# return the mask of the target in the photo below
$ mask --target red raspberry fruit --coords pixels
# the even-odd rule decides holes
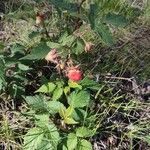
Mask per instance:
[[[82,73],[78,68],[73,67],[72,69],[71,67],[68,71],[67,76],[70,80],[75,81],[80,81],[82,78]]]

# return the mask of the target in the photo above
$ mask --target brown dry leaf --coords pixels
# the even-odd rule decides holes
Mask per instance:
[[[44,18],[45,18],[43,14],[41,14],[37,13],[36,18],[36,25],[42,25],[44,22]]]
[[[46,61],[51,62],[57,64],[58,64],[58,54],[56,49],[52,49],[46,56],[45,59]]]
[[[94,44],[90,42],[86,42],[85,45],[85,52],[87,52],[91,51],[92,47],[93,49]]]

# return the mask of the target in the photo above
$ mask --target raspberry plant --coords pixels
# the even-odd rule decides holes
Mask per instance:
[[[96,62],[92,60],[94,56],[99,54],[99,50],[113,48],[117,43],[116,31],[122,28],[126,28],[131,25],[138,16],[137,9],[129,6],[128,2],[124,3],[120,0],[98,0],[92,1],[84,0],[80,1],[62,0],[53,0],[43,1],[37,0],[36,5],[32,4],[34,10],[28,5],[29,11],[25,13],[31,20],[32,28],[28,29],[27,36],[25,39],[13,39],[8,48],[0,56],[0,88],[2,92],[7,95],[6,100],[12,98],[20,105],[25,102],[26,106],[21,113],[26,119],[31,120],[25,127],[21,141],[24,150],[62,150],[92,150],[92,138],[104,129],[108,125],[107,120],[109,114],[115,115],[115,111],[122,110],[129,114],[133,105],[139,106],[134,100],[130,102],[127,110],[125,102],[120,103],[120,100],[124,101],[125,97],[124,93],[115,91],[114,85],[106,83],[103,79],[99,80],[96,75],[96,71],[104,71],[100,69],[95,70]],[[139,128],[138,132],[133,133],[133,136],[137,136],[141,131]],[[6,46],[1,44],[2,49]],[[125,136],[131,136],[131,133]],[[139,109],[135,107],[134,110]]]

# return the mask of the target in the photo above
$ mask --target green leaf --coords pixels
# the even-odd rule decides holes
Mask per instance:
[[[49,115],[45,114],[40,114],[42,115],[35,115],[35,118],[39,121],[47,123],[49,122]]]
[[[39,32],[35,31],[34,31],[29,34],[29,38],[32,39],[38,36],[39,34]]]
[[[100,86],[97,82],[86,77],[84,79],[80,81],[80,85],[84,87],[82,88],[86,88],[94,90],[99,90]]]
[[[60,139],[60,137],[56,127],[52,122],[47,122],[47,119],[46,120],[41,117],[40,118],[39,116],[40,120],[44,121],[45,120],[46,122],[44,123],[43,121],[43,126],[40,126],[40,128],[36,128],[30,129],[26,135],[25,134],[24,141],[24,150],[47,150],[46,148],[48,148],[48,150],[54,150],[57,149],[57,146]]]
[[[36,91],[35,92],[48,93],[52,92],[55,88],[56,86],[54,83],[50,82],[48,83],[43,85]]]
[[[69,133],[71,134],[68,134],[67,144],[68,150],[74,150],[76,148],[77,144],[77,138],[76,134],[73,133]]]
[[[64,105],[58,101],[49,101],[48,103],[47,101],[48,110],[51,114],[55,114],[59,112],[60,109],[64,107]]]
[[[61,44],[52,42],[48,41],[50,42],[47,42],[47,44],[49,47],[59,49],[61,46]]]
[[[60,11],[66,10],[71,13],[72,12],[77,12],[78,8],[78,4],[77,3],[73,3],[69,1],[64,0],[66,1],[62,0],[53,0],[49,1],[58,9],[56,10],[60,10],[58,11],[62,10]]]
[[[80,108],[75,108],[73,112],[72,116],[75,120],[80,122],[84,121],[85,115],[86,115],[86,111]]]
[[[72,43],[75,41],[76,37],[72,35],[67,36],[69,35],[66,33],[61,37],[60,41],[62,44],[62,46],[66,46],[71,47]]]
[[[52,100],[57,100],[62,96],[63,92],[63,88],[59,87],[57,87],[54,91],[53,93]]]
[[[123,27],[127,26],[128,22],[126,18],[124,16],[117,14],[109,13],[105,16],[104,20],[106,23],[111,24],[117,27]]]
[[[41,144],[40,145],[38,150],[54,150],[50,140],[46,139],[48,138],[43,138],[43,140]]]
[[[25,54],[24,52],[25,48],[24,46],[17,43],[15,44],[11,47],[11,52],[14,56],[14,54],[20,52],[18,53]]]
[[[50,140],[54,150],[58,149],[57,148],[57,146],[59,142],[60,138],[59,133],[55,125],[55,123],[54,125],[51,121],[51,123],[47,124],[47,129],[48,129],[45,133],[46,135],[44,136],[48,137],[46,138]]]
[[[67,117],[71,116],[74,110],[73,106],[69,106],[66,110],[65,113],[65,117]]]
[[[5,59],[5,63],[6,67],[11,67],[13,65],[17,65],[15,64],[19,63],[19,59],[18,56],[20,55],[16,55],[12,57],[6,57]]]
[[[77,122],[72,118],[68,118],[70,117],[66,118],[65,117],[64,122],[67,124],[77,124],[79,122]]]
[[[35,115],[35,120],[36,118],[35,124],[39,127],[44,127],[46,123],[47,125],[49,122],[49,115],[45,114],[40,114],[42,115]]]
[[[76,133],[77,136],[80,137],[84,137],[84,138],[93,136],[94,132],[93,134],[93,130],[91,130],[83,126],[84,127],[81,127],[77,128]]]
[[[79,88],[81,91],[82,88],[83,87],[76,82],[69,80],[68,83],[69,87],[72,88]]]
[[[92,150],[92,144],[88,141],[84,139],[82,139],[78,144],[76,150]]]
[[[78,55],[84,52],[84,44],[83,40],[79,39],[77,39],[76,42],[75,47],[73,47],[72,52],[76,54],[77,55]]]
[[[95,14],[96,16],[95,12],[96,14],[97,5],[95,4],[90,4],[90,8],[88,16],[89,21],[91,25],[92,30],[95,26]]]
[[[113,41],[113,37],[110,31],[109,27],[108,27],[99,21],[99,23],[98,21],[95,27],[95,30],[101,38],[106,45],[111,46],[114,42]]]
[[[43,131],[39,128],[33,128],[29,130],[27,134],[26,134],[24,138],[24,142],[23,149],[26,150],[35,150],[39,149],[40,146],[42,142],[42,140],[44,136],[44,135]]]
[[[59,87],[63,88],[64,84],[64,81],[63,80],[59,80],[54,83]]]
[[[20,59],[22,60],[23,59],[27,59],[32,60],[36,59],[40,60],[38,59],[43,59],[50,51],[50,46],[49,48],[45,42],[42,42],[40,43],[30,51],[32,52],[26,56]]]
[[[64,92],[66,96],[69,92],[70,94],[70,88],[71,87],[67,86],[64,88]]]
[[[61,107],[59,110],[59,113],[62,119],[63,117],[63,120],[66,116],[65,117],[66,108],[65,107]]]
[[[149,146],[150,144],[150,135],[144,137],[144,142],[145,140],[148,144]]]
[[[27,66],[23,64],[19,63],[18,66],[19,69],[25,71],[29,70],[30,69],[29,66]]]
[[[75,124],[79,123],[75,121],[71,116],[74,110],[75,109],[71,106],[70,106],[66,109],[65,107],[61,107],[59,111],[59,113],[61,117],[64,121],[66,124]]]
[[[25,101],[29,104],[31,108],[37,112],[54,114],[58,113],[61,108],[64,108],[64,105],[61,103],[57,101],[46,101],[44,98],[44,97],[36,95],[37,96],[29,96],[25,97]]]
[[[47,104],[44,102],[44,98],[40,96],[36,95],[37,96],[30,96],[24,97],[25,101],[29,104],[27,105],[30,105],[31,108],[37,112],[42,112],[40,113],[48,112],[47,108]]]
[[[65,145],[63,145],[62,148],[62,150],[68,150],[67,146]]]
[[[70,106],[71,104],[74,108],[79,107],[83,107],[88,105],[90,101],[90,94],[88,92],[84,91],[76,92],[74,90],[73,94],[72,92],[68,99],[68,102]]]

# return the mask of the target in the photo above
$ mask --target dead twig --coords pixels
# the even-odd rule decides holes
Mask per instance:
[[[131,80],[135,77],[129,78],[119,77],[109,76],[105,76],[106,79],[111,79],[124,80],[131,82],[134,82]]]

